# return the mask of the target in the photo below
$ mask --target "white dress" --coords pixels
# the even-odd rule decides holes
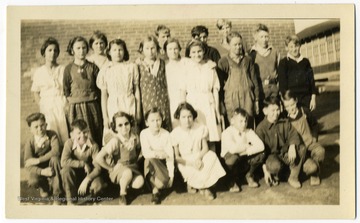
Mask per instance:
[[[99,69],[101,69],[106,66],[109,62],[108,58],[106,56],[91,54],[93,55],[88,56],[86,59],[90,62],[94,63]]]
[[[122,111],[134,116],[135,116],[136,102],[134,93],[135,91],[135,87],[139,82],[139,75],[138,70],[135,64],[128,62],[124,62],[119,64],[113,65],[110,61],[105,67],[101,69],[98,75],[96,82],[97,86],[102,90],[107,90],[108,94],[107,108],[108,110],[108,118],[111,120],[114,114],[118,112],[118,111]]]
[[[36,70],[33,77],[33,81],[31,89],[32,92],[40,92],[40,103],[39,101],[40,112],[44,114],[46,119],[48,129],[55,131],[58,135],[59,141],[62,146],[69,137],[65,112],[65,108],[67,103],[63,91],[63,82],[64,66],[59,65],[51,71],[44,65]]]
[[[167,82],[168,90],[170,105],[170,111],[171,115],[172,127],[174,128],[178,126],[178,120],[174,118],[174,114],[178,106],[181,102],[180,93],[180,83],[184,81],[185,71],[186,62],[190,60],[187,58],[182,58],[182,59],[178,61],[171,60],[170,59],[166,65],[166,78]]]
[[[219,122],[216,117],[215,108],[215,101],[213,95],[214,90],[217,94],[220,88],[220,84],[218,78],[215,68],[216,64],[210,60],[203,64],[195,63],[194,61],[190,61],[186,66],[185,80],[182,85],[181,88],[187,92],[186,101],[191,104],[198,113],[198,117],[197,118],[198,122],[203,124],[207,126],[209,130],[209,141],[220,141],[221,137],[221,128]]]
[[[189,185],[197,189],[203,189],[208,188],[212,186],[222,177],[226,174],[226,173],[216,155],[213,151],[209,150],[204,156],[202,160],[203,162],[203,167],[199,170],[193,168],[195,167],[178,164],[178,167],[185,181]],[[192,161],[196,160],[199,155],[201,151],[201,144],[203,139],[207,139],[208,135],[208,131],[206,126],[195,122],[191,129],[187,131],[181,128],[180,126],[174,129],[171,133],[171,138],[173,146],[178,146],[181,157],[186,161]]]

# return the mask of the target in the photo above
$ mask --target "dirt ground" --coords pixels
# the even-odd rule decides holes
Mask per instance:
[[[180,182],[180,177],[176,178],[173,188],[163,191],[161,205],[335,205],[339,204],[339,173],[340,163],[339,130],[340,132],[339,114],[340,102],[339,91],[334,91],[330,92],[325,92],[319,95],[317,100],[318,104],[315,113],[321,126],[319,138],[319,143],[323,145],[326,151],[326,157],[321,169],[321,177],[322,181],[320,186],[310,186],[309,179],[301,174],[300,179],[302,185],[302,189],[295,189],[289,186],[285,179],[277,187],[268,187],[262,178],[259,180],[260,188],[249,188],[244,182],[241,186],[241,192],[237,193],[231,193],[227,191],[224,180],[220,180],[214,189],[216,190],[216,199],[212,201],[208,201],[201,194],[189,194],[185,192],[185,185]],[[128,200],[131,205],[151,205],[151,194],[146,187],[141,190],[129,190]],[[115,186],[111,186],[108,193],[98,198],[94,198],[97,202],[84,202],[85,205],[118,205],[118,188]],[[35,198],[39,196],[39,192],[33,189],[27,187],[26,181],[21,181],[21,188],[20,197],[25,198],[30,198],[28,201],[20,201],[24,204],[51,204],[53,201],[32,201],[31,198]]]

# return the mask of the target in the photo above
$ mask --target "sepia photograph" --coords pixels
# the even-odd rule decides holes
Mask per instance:
[[[354,5],[220,5],[125,5],[103,6],[12,6],[7,8],[7,58],[6,217],[11,218],[28,218],[207,219],[350,219],[355,217],[355,121],[354,105],[355,75]]]

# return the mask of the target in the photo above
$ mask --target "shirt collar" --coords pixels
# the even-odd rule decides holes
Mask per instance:
[[[86,143],[81,147],[80,146],[76,140],[75,139],[73,145],[72,150],[78,149],[82,152],[84,152],[88,146],[90,148],[92,147],[92,143],[91,143],[90,139],[87,139]]]
[[[265,116],[264,120],[265,118],[265,127],[268,129],[270,129],[277,124],[277,122],[273,123],[269,122]]]
[[[255,51],[261,55],[264,56],[269,54],[269,53],[273,48],[273,46],[271,45],[267,45],[269,46],[265,49],[261,47],[260,47],[256,44],[254,45],[253,45],[250,51]]]
[[[288,59],[291,59],[297,62],[297,63],[301,62],[304,58],[300,53],[300,56],[297,58],[293,57],[292,55],[288,53],[287,56]]]
[[[41,136],[34,135],[34,139],[35,143],[37,146],[38,147],[40,148],[44,146],[44,144],[48,139],[49,141],[49,138],[46,133],[45,135]]]

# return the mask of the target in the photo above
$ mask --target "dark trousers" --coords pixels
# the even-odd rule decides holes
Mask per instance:
[[[250,175],[251,176],[253,176],[255,171],[258,166],[262,164],[265,158],[265,154],[264,153],[260,153],[249,156],[240,156],[237,154],[233,154],[227,153],[224,158],[225,163],[227,168],[226,167],[228,174],[228,179],[230,183],[230,185],[234,183],[239,181],[239,175],[242,174],[246,173]]]
[[[288,153],[282,154],[270,154],[267,158],[265,163],[266,167],[270,174],[277,175],[278,175],[284,165],[285,165],[289,166],[290,170],[290,177],[288,178],[298,179],[299,174],[302,166],[304,162],[306,153],[306,149],[304,145],[300,145],[296,150],[296,154],[297,154],[296,158],[294,161],[290,162],[288,158]]]
[[[60,172],[61,170],[60,161],[59,157],[51,157],[49,161],[47,162],[40,163],[37,167],[44,169],[48,167],[52,168],[54,172],[54,176],[50,177],[42,176],[37,174],[33,171],[31,171],[31,167],[27,168],[28,173],[29,171],[28,180],[28,185],[31,187],[38,188],[42,188],[43,190],[48,192],[51,191],[54,196],[58,196],[62,193],[61,176]]]
[[[70,199],[76,197],[78,189],[81,183],[86,176],[86,174],[83,168],[74,168],[66,166],[61,170],[61,174],[63,183],[63,187],[65,192],[66,198]],[[91,194],[96,195],[100,193],[105,186],[105,184],[103,180],[99,175],[98,177],[94,178],[90,184],[90,190]]]

